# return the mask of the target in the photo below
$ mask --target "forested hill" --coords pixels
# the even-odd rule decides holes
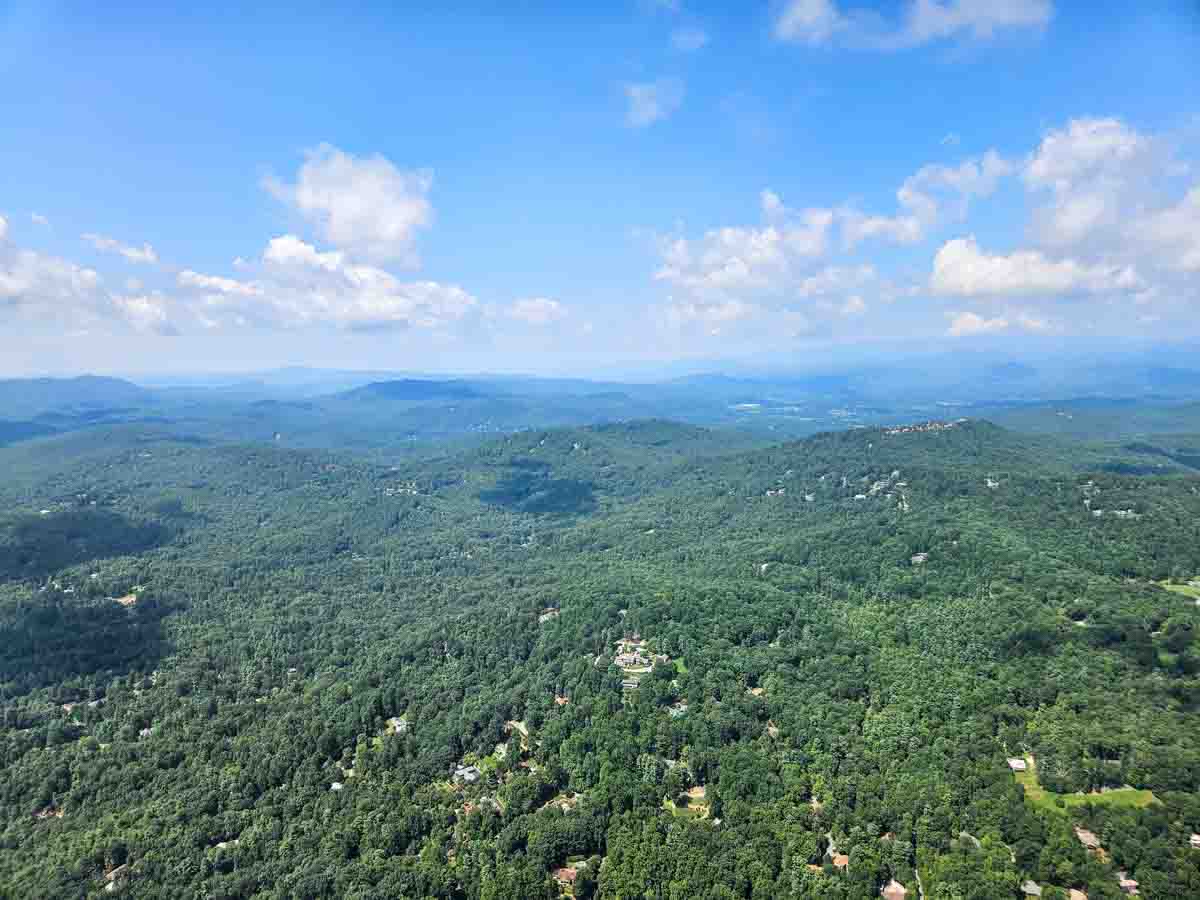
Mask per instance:
[[[366,461],[342,452],[210,444],[143,427],[101,429],[0,447],[0,686],[0,895],[18,897],[164,897],[549,898],[876,898],[886,885],[937,900],[1019,898],[1030,881],[1047,897],[1117,898],[1121,872],[1148,898],[1200,897],[1200,851],[1188,846],[1200,826],[1200,586],[1200,478],[1177,439],[1091,445],[1017,435],[983,421],[955,421],[825,434],[786,444],[658,421],[513,434],[470,448]]]

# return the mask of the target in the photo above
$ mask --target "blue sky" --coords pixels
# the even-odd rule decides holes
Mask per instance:
[[[433,369],[584,372],[619,363],[804,356],[815,348],[882,341],[969,347],[973,341],[1200,337],[1200,7],[1186,0],[1139,4],[1042,0],[921,0],[874,4],[819,0],[732,4],[635,0],[602,4],[421,4],[275,10],[19,2],[0,5],[0,337],[5,373],[80,371],[144,372],[241,369],[291,364]]]

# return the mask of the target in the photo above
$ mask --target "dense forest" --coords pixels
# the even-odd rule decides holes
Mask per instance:
[[[1200,897],[1200,552],[1200,437],[1177,434],[1106,444],[1020,434],[978,419],[856,429],[782,443],[658,420],[519,433],[386,455],[219,442],[144,423],[79,430],[0,448],[0,896],[170,898],[699,898],[1043,898]]]

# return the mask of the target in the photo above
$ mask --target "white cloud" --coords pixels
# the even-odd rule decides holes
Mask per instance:
[[[517,299],[506,311],[511,318],[517,319],[534,326],[543,326],[551,324],[564,318],[567,314],[565,307],[558,301],[552,299],[539,297]]]
[[[1185,272],[1200,272],[1200,184],[1191,189],[1179,203],[1148,214],[1129,231],[1132,239],[1159,250],[1170,268]]]
[[[764,208],[768,217],[787,220],[759,228],[729,226],[708,231],[698,240],[676,237],[661,241],[659,247],[663,263],[654,278],[695,294],[780,290],[792,281],[794,267],[825,252],[833,214],[830,210],[810,209],[794,214],[787,210],[777,196],[768,191],[763,194]]]
[[[827,42],[837,33],[851,27],[851,21],[841,13],[832,0],[792,0],[785,7],[776,21],[774,31],[776,37],[781,40],[818,45]]]
[[[33,224],[41,226],[47,226],[50,224],[48,219],[46,216],[36,213],[31,213],[30,217]]]
[[[1023,176],[1030,186],[1052,188],[1056,190],[1068,189],[1083,178],[1090,178],[1119,171],[1129,161],[1145,155],[1150,149],[1150,141],[1115,118],[1084,119],[1070,120],[1066,128],[1049,131],[1028,161]]]
[[[829,266],[812,275],[803,278],[796,284],[796,293],[803,297],[826,297],[840,295],[860,290],[877,280],[877,272],[871,264],[862,264],[854,267]]]
[[[1113,264],[1133,265],[1150,274],[1151,280],[1182,289],[1181,275],[1200,270],[1200,183],[1185,183],[1191,168],[1175,159],[1166,139],[1140,133],[1116,118],[1088,118],[1071,120],[1065,127],[1049,131],[1026,162],[1022,177],[1036,205],[1032,216],[1031,235],[1038,244],[1084,259]]]
[[[1014,173],[1015,167],[992,149],[980,157],[968,159],[956,166],[937,164],[926,165],[904,181],[897,192],[897,201],[903,211],[894,216],[866,215],[849,206],[839,210],[843,239],[847,247],[853,247],[862,241],[873,238],[883,238],[899,244],[912,244],[924,239],[928,231],[944,217],[946,205],[952,206],[954,215],[959,218],[965,217],[972,199],[989,197],[994,192],[1000,179]]]
[[[144,243],[140,248],[122,243],[112,238],[93,233],[84,233],[81,238],[90,243],[98,250],[105,252],[117,253],[130,262],[137,264],[153,264],[158,262],[157,253],[149,243]]]
[[[5,241],[7,237],[8,227],[8,223],[4,216],[0,216],[0,242]]]
[[[981,251],[973,237],[949,240],[938,251],[934,259],[931,287],[936,294],[961,297],[1050,296],[1089,293],[1133,292],[1142,285],[1133,268],[1086,264],[1073,259],[1051,260],[1038,251],[1023,250],[1007,255],[991,255]]]
[[[626,120],[629,126],[637,128],[648,126],[669,116],[681,106],[684,95],[684,83],[678,78],[664,78],[652,82],[634,83],[627,84],[624,89],[628,105]]]
[[[264,252],[264,280],[253,284],[260,289],[262,299],[250,307],[238,306],[238,314],[288,326],[331,325],[353,329],[404,327],[435,329],[443,328],[463,319],[477,307],[477,300],[461,287],[430,281],[403,282],[386,270],[370,265],[351,264],[341,252],[323,252],[291,235],[271,240]]]
[[[167,309],[167,300],[160,293],[125,296],[115,295],[112,298],[113,305],[121,317],[125,319],[135,330],[163,334],[176,334],[177,330],[170,320]]]
[[[271,177],[263,182],[269,191],[318,227],[323,237],[336,247],[376,260],[391,260],[415,266],[417,259],[414,246],[416,232],[430,224],[433,212],[428,197],[432,182],[431,173],[423,171],[403,172],[382,156],[355,157],[324,143],[308,153],[293,185]]]
[[[66,260],[41,254],[34,251],[0,246],[0,304],[49,310],[59,307],[66,309],[74,305],[95,306],[100,299],[101,277],[95,270],[78,266]]]
[[[816,46],[827,44],[837,40],[858,47],[881,50],[897,50],[950,39],[989,39],[1002,31],[1042,29],[1050,20],[1054,12],[1051,0],[914,0],[908,3],[900,23],[889,22],[872,10],[863,8],[844,9],[834,0],[791,0],[776,19],[774,32],[777,39]]]
[[[1009,325],[1007,320],[999,317],[988,319],[970,311],[947,314],[952,319],[946,334],[955,337],[975,336],[1000,332],[1008,329]]]
[[[672,47],[677,51],[686,52],[694,52],[706,46],[709,41],[709,36],[704,29],[694,26],[684,26],[673,30],[670,38]]]
[[[913,46],[962,34],[974,39],[988,39],[1003,30],[1044,28],[1053,16],[1053,3],[1049,0],[916,0],[908,8],[904,30],[897,38],[899,46]]]
[[[1026,185],[1034,195],[1046,193],[1050,198],[1034,212],[1033,233],[1039,241],[1047,246],[1064,247],[1102,240],[1112,244],[1118,236],[1112,232],[1149,194],[1149,184],[1157,167],[1156,151],[1151,140],[1129,128],[1117,119],[1073,119],[1065,128],[1050,131],[1027,161],[1022,174]]]
[[[184,270],[177,275],[177,283],[182,287],[220,294],[250,297],[259,296],[264,292],[261,286],[247,282],[243,282],[228,278],[203,274],[190,270]]]
[[[284,235],[270,240],[263,254],[263,262],[281,265],[291,265],[298,264],[333,272],[341,268],[345,263],[345,254],[336,251],[318,252],[316,248],[293,235]]]

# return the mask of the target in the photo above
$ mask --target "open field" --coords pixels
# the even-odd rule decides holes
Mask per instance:
[[[1167,590],[1195,600],[1200,604],[1200,580],[1193,580],[1187,584],[1171,583],[1167,581],[1160,581],[1159,585]]]
[[[686,792],[688,799],[686,807],[677,806],[673,798],[669,797],[664,798],[663,807],[672,814],[686,818],[703,819],[709,815],[709,807],[706,801],[706,791],[704,787],[694,787]]]
[[[1026,799],[1035,807],[1061,813],[1064,809],[1089,803],[1097,805],[1107,805],[1143,808],[1159,802],[1151,791],[1129,788],[1124,788],[1101,792],[1060,794],[1046,790],[1038,781],[1036,771],[1036,764],[1031,757],[1025,757],[1029,768],[1024,772],[1015,772],[1016,780],[1024,787]]]

